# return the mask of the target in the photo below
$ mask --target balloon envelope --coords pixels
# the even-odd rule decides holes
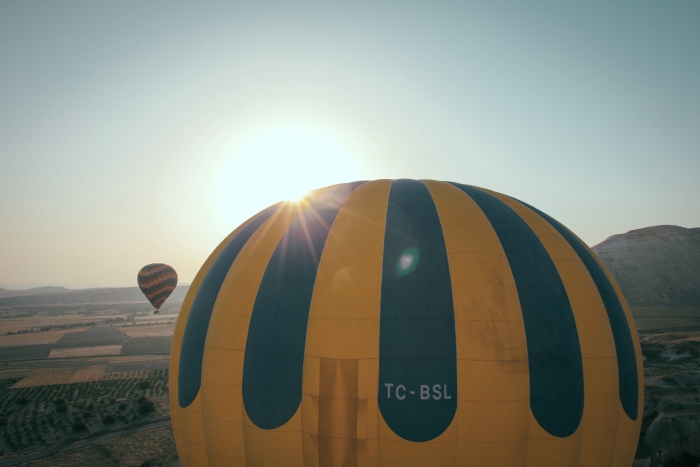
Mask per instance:
[[[177,273],[171,266],[160,263],[155,263],[144,266],[139,272],[137,279],[139,287],[146,297],[156,310],[159,310],[162,305],[171,294],[176,287],[178,279]]]
[[[622,294],[604,265],[578,237],[547,214],[508,196],[472,186],[426,180],[379,180],[332,186],[312,193],[299,203],[281,203],[260,212],[230,234],[203,264],[184,301],[173,336],[170,365],[170,400],[174,436],[183,466],[253,465],[260,466],[423,466],[556,467],[632,466],[643,414],[641,351],[631,314]]]

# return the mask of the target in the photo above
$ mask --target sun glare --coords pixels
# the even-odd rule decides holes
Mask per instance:
[[[310,191],[330,185],[362,179],[362,172],[350,151],[339,141],[320,131],[308,127],[290,126],[270,130],[253,136],[231,151],[217,176],[216,188],[213,194],[218,211],[224,214],[224,221],[229,228],[231,222],[240,222],[254,212],[280,201],[301,201]]]

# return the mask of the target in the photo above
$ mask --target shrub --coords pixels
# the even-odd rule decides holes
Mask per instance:
[[[150,388],[151,387],[151,383],[147,381],[143,381],[138,385],[138,389],[145,390]]]
[[[138,412],[143,415],[150,413],[155,411],[155,407],[153,402],[149,400],[147,400],[139,404]]]
[[[126,410],[127,406],[125,403],[120,403],[118,407],[118,411],[119,410],[121,411]]]
[[[112,424],[116,422],[116,421],[115,417],[111,415],[107,415],[102,419],[102,423],[105,424]]]
[[[15,400],[15,403],[22,406],[29,404],[30,400],[23,396],[20,396],[19,398]]]
[[[60,405],[56,406],[56,412],[60,414],[64,414],[67,413],[68,407],[67,405]]]
[[[73,431],[77,433],[87,431],[87,427],[85,423],[81,421],[76,421],[73,425],[72,427]]]

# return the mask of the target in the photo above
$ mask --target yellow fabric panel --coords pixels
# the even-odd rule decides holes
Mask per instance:
[[[456,423],[453,421],[446,431],[436,439],[420,443],[411,442],[401,439],[391,431],[382,418],[380,424],[380,436],[378,447],[379,466],[384,467],[415,467],[438,466],[451,466],[456,465]]]
[[[614,454],[614,458],[634,458],[638,442],[641,425],[643,411],[640,409],[638,420],[634,421],[629,419],[620,403],[618,418],[618,425],[616,442]]]
[[[634,343],[639,383],[638,396],[638,415],[637,420],[631,420],[626,414],[620,404],[619,419],[619,425],[615,453],[616,462],[620,465],[627,467],[632,464],[641,428],[644,403],[644,381],[643,377],[644,373],[642,361],[642,354],[636,327],[632,315],[631,311],[618,285],[614,280],[612,275],[596,255],[596,259],[603,269],[611,282],[623,307]]]
[[[618,397],[617,401],[618,409],[618,426],[614,454],[612,466],[621,466],[628,467],[632,464],[638,441],[638,437],[641,429],[644,399],[644,385],[643,376],[644,374],[641,349],[635,324],[630,310],[625,298],[611,273],[597,255],[588,248],[605,273],[615,290],[625,313],[632,337],[634,345],[637,364],[637,370],[639,383],[638,388],[638,415],[637,420],[631,420],[624,411]]]
[[[182,465],[195,466],[209,466],[209,464],[206,449],[204,444],[192,443],[185,439],[184,444],[185,458],[181,460]],[[201,420],[197,423],[201,426]]]
[[[469,441],[473,450],[480,443],[485,444],[480,448],[485,449],[491,447],[498,449],[498,444],[518,442],[528,439],[528,428],[530,412],[529,399],[520,400],[496,401],[474,401],[459,399],[458,417],[459,439]],[[473,452],[464,453],[464,458],[468,459]]]
[[[449,252],[448,255],[450,263],[456,265],[451,270],[452,286],[479,284],[500,285],[512,285],[512,275],[510,278],[505,275],[504,271],[510,272],[509,265],[507,258],[496,253],[490,252],[476,252],[454,253]],[[454,241],[468,242],[470,236],[455,236]],[[484,234],[489,234],[480,229],[469,233]]]
[[[378,181],[363,184],[352,193],[339,211],[328,236],[320,261],[309,314],[309,327],[306,344],[306,355],[341,359],[378,358],[379,309],[380,301],[384,228],[390,181]],[[383,209],[377,205],[378,200],[383,200]],[[361,242],[356,241],[356,237],[362,238]]]
[[[217,330],[217,332],[208,332],[207,336],[206,345],[206,349],[222,349],[234,351],[244,352],[250,318],[250,316],[235,313],[235,309],[244,309],[247,304],[252,308],[257,290],[252,290],[256,287],[246,283],[238,282],[232,285],[226,294],[222,293],[220,295],[223,304],[223,295],[235,297],[236,301],[236,308],[230,308],[218,313],[213,313],[210,322],[210,330]]]
[[[357,467],[379,467],[378,442],[378,438],[373,438],[371,439],[358,439],[357,458]]]
[[[182,450],[184,454],[182,464],[189,466],[198,466],[203,465],[208,466],[208,461],[204,441],[204,433],[202,427],[201,404],[201,391],[194,400],[186,409],[180,409],[181,430],[180,434],[182,442]]]
[[[205,344],[202,368],[202,385],[200,391],[202,398],[202,422],[207,452],[221,464],[227,459],[244,458],[246,452],[243,440],[243,420],[242,377],[245,345],[250,317],[259,285],[268,262],[280,239],[293,219],[294,207],[288,204],[264,222],[242,248],[223,282],[213,310]],[[222,427],[227,427],[227,431],[222,431]],[[236,441],[232,439],[235,433]]]
[[[334,358],[354,353],[363,358],[369,358],[378,354],[378,342],[379,324],[378,320],[329,319],[321,319],[309,320],[307,336],[323,336],[323,340],[329,340],[324,344],[318,344],[315,338],[315,345],[308,350],[309,355],[328,355]],[[379,299],[379,293],[375,293],[376,298]],[[331,339],[332,335],[336,339]]]
[[[357,466],[357,451],[358,397],[357,393],[358,359],[333,359],[321,358],[320,363],[320,383],[318,403],[318,450],[319,466]]]
[[[243,427],[242,422],[223,421],[211,419],[207,419],[206,444],[207,452],[211,465],[214,457],[218,458],[219,460],[236,458],[244,458],[245,451],[243,444]],[[223,394],[226,398],[226,394]]]
[[[613,430],[606,432],[596,432],[588,431],[584,433],[584,445],[594,445],[601,448],[597,450],[593,449],[582,449],[581,455],[579,461],[579,465],[590,467],[610,467],[612,460],[609,454],[614,451],[617,430],[617,426]]]
[[[462,191],[449,184],[431,181],[424,181],[431,193],[441,221],[452,279],[458,358],[458,404],[456,417],[458,438],[457,457],[459,465],[519,466],[525,464],[530,411],[529,406],[529,381],[525,332],[515,283],[506,257],[497,235],[487,218],[474,201]]]
[[[308,433],[305,428],[302,434],[302,438],[304,462],[304,467],[320,467],[318,435],[317,433]],[[303,399],[302,404],[306,403]]]
[[[209,454],[209,463],[211,467],[247,467],[251,464],[248,464],[245,458],[235,458],[220,456],[213,454]]]
[[[511,467],[525,465],[526,461],[528,440],[526,439],[508,442],[487,443],[466,441],[461,439],[458,442],[458,461],[455,465],[462,466]]]
[[[371,363],[378,360],[379,344],[379,318],[385,220],[391,181],[381,180],[366,183],[356,188],[340,209],[328,235],[320,261],[310,308],[305,351],[302,406],[302,424],[304,432],[304,457],[306,466],[341,466],[376,465],[376,443],[358,442],[376,437],[376,429],[370,429],[370,420],[376,420],[377,402],[378,366]]]
[[[582,434],[583,430],[582,423],[579,427],[571,436],[564,438],[556,437],[548,433],[540,427],[533,414],[530,414],[530,421],[529,436],[527,454],[527,467],[551,467],[578,466],[581,450]]]
[[[207,427],[210,420],[214,422],[221,421],[241,423],[243,418],[242,414],[243,412],[242,389],[241,385],[216,384],[210,381],[207,384],[206,392],[203,396],[204,415],[203,418],[207,440],[209,444],[209,432]],[[227,362],[222,359],[217,362],[222,364],[221,368],[226,368]],[[239,370],[233,369],[233,371],[241,371]]]
[[[486,402],[529,400],[529,385],[528,362],[521,360],[474,360],[460,359],[458,363],[458,381],[459,387],[458,400],[488,401]],[[460,352],[458,340],[458,353]]]
[[[599,435],[606,430],[610,436],[617,423],[618,410],[611,410],[612,405],[619,404],[619,389],[616,352],[614,340],[605,308],[596,286],[582,261],[567,242],[551,225],[530,209],[508,197],[492,193],[516,211],[536,233],[553,260],[566,289],[577,324],[583,361],[585,402],[584,406],[581,454],[577,464],[586,467],[594,465],[607,465],[612,460],[614,449],[608,439]],[[591,421],[590,425],[585,424],[587,420]],[[587,465],[584,461],[594,463]]]
[[[379,379],[379,361],[377,357],[375,359],[361,359],[358,363],[358,397],[360,401],[358,408],[358,438],[370,440],[378,440],[379,410],[377,399]],[[368,444],[367,451],[368,455],[375,451],[379,445],[374,441]],[[377,457],[372,458],[368,458],[369,465],[374,465],[377,461]]]
[[[202,282],[214,261],[229,242],[250,220],[249,219],[225,238],[208,257],[196,275],[189,288],[180,310],[174,331],[171,347],[169,370],[169,396],[172,426],[174,438],[183,467],[190,467],[197,466],[208,467],[207,457],[201,458],[201,449],[197,448],[191,456],[187,451],[187,445],[183,436],[183,412],[187,410],[180,408],[178,401],[178,382],[180,353],[184,331],[192,304]],[[192,422],[201,427],[201,420]],[[187,419],[192,421],[192,416]],[[192,427],[187,428],[191,431]]]
[[[455,322],[472,321],[476,322],[485,321],[500,323],[505,322],[511,322],[520,323],[524,330],[522,314],[515,316],[513,312],[514,309],[520,310],[520,305],[515,285],[481,284],[472,284],[455,286],[453,283],[453,300],[455,304]],[[524,345],[523,351],[526,352],[526,342],[518,341],[510,345]]]
[[[301,412],[301,407],[290,420],[284,426],[271,430],[260,429],[251,422],[244,410],[243,433],[245,445],[245,455],[249,465],[256,465],[262,467],[305,467],[302,447]]]

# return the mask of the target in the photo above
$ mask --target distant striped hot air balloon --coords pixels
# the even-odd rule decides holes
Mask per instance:
[[[314,192],[298,203],[279,203],[261,212],[233,231],[208,258],[195,278],[184,301],[173,336],[170,366],[170,397],[173,432],[183,467],[254,465],[260,467],[350,466],[631,467],[634,458],[643,414],[642,354],[629,307],[613,278],[593,252],[567,228],[543,212],[506,195],[467,185],[426,180],[378,180],[333,186]]]
[[[154,263],[144,266],[138,273],[137,281],[140,289],[155,309],[155,313],[158,314],[160,308],[176,287],[178,279],[177,273],[171,266],[160,263]]]

